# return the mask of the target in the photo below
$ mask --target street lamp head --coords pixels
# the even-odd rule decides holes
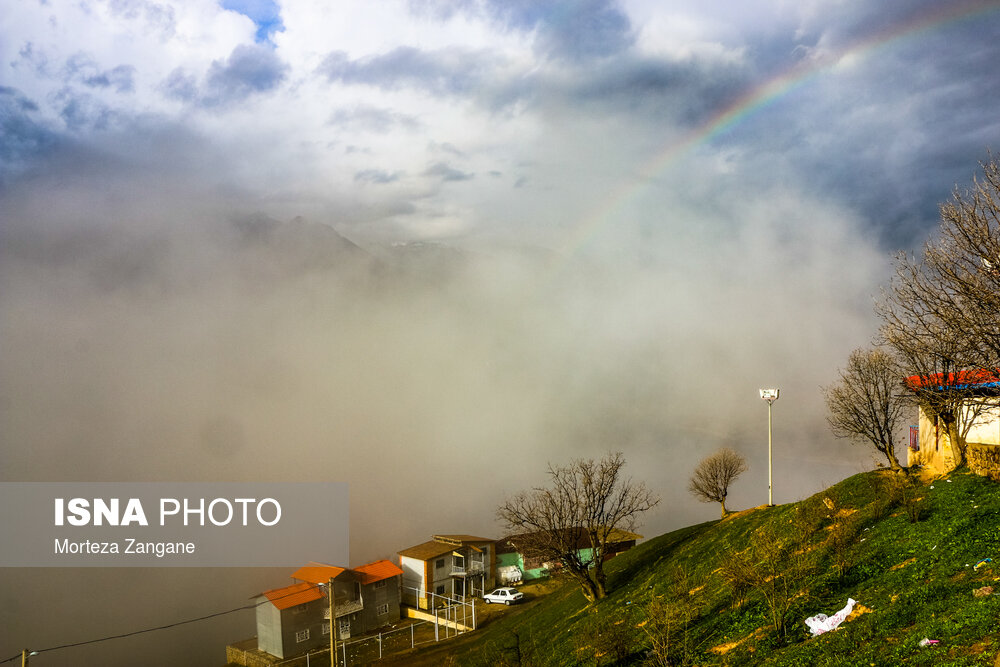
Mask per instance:
[[[778,399],[780,390],[777,388],[762,388],[759,390],[761,399],[762,399],[770,403]]]

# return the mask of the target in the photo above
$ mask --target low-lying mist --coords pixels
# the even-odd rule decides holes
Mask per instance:
[[[848,214],[810,202],[779,192],[721,199],[707,216],[671,199],[654,202],[657,213],[600,229],[585,245],[558,251],[509,243],[503,251],[455,242],[366,244],[364,231],[331,220],[273,219],[232,198],[135,184],[112,192],[84,179],[68,183],[41,179],[6,192],[0,267],[0,419],[4,440],[1,474],[6,481],[348,481],[351,485],[351,566],[385,556],[444,532],[501,537],[493,512],[505,494],[544,482],[545,465],[622,450],[630,472],[664,497],[639,530],[647,536],[717,516],[717,507],[697,504],[686,494],[687,479],[697,460],[724,445],[745,453],[752,467],[733,487],[729,504],[737,509],[767,502],[766,405],[756,396],[759,386],[782,387],[775,410],[775,502],[792,501],[871,464],[867,451],[833,439],[826,428],[819,386],[830,382],[850,349],[866,342],[874,330],[869,299],[888,268]],[[8,629],[67,624],[75,606],[32,605],[23,595],[16,617],[5,614]],[[256,582],[191,592],[224,610],[260,591]],[[74,569],[52,576],[94,596],[119,575]],[[145,571],[145,587],[183,588],[182,573]],[[4,573],[8,591],[22,575],[43,583],[47,573]],[[226,637],[207,650],[205,665],[218,664]],[[113,607],[145,603],[110,592]],[[164,603],[162,623],[172,622],[181,607]],[[55,632],[36,642],[64,643]]]

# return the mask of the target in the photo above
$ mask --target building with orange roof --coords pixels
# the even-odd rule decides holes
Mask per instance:
[[[402,570],[389,560],[382,559],[352,569],[321,563],[311,562],[292,573],[293,585],[264,592],[255,597],[257,604],[257,639],[255,648],[246,646],[247,642],[239,642],[239,650],[227,651],[230,661],[242,665],[241,656],[256,655],[254,665],[270,659],[261,652],[280,659],[302,655],[312,650],[330,646],[331,586],[333,593],[332,613],[336,621],[337,641],[344,640],[376,630],[401,618],[400,606]]]
[[[324,623],[324,610],[328,608],[326,592],[316,585],[303,582],[281,588],[269,590],[255,596],[257,628],[257,648],[279,658],[292,657],[329,644],[329,623]]]
[[[402,597],[404,604],[424,609],[444,604],[449,597],[463,600],[468,596],[480,596],[496,585],[496,557],[495,540],[471,535],[452,534],[448,535],[434,535],[431,540],[403,550],[398,553],[402,575]]]

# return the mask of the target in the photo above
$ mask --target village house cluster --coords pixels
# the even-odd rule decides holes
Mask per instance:
[[[383,559],[352,568],[312,562],[291,573],[292,584],[255,595],[257,636],[227,647],[227,662],[248,667],[260,667],[329,647],[331,643],[331,629],[335,627],[336,641],[341,642],[380,630],[405,618],[424,618],[429,610],[481,598],[496,586],[513,585],[547,577],[558,571],[560,564],[525,557],[516,547],[517,536],[499,540],[463,534],[436,534],[428,541],[397,552],[398,563]],[[615,530],[613,543],[606,545],[605,560],[634,546],[641,535]],[[581,555],[589,556],[590,547],[582,535],[579,547]]]

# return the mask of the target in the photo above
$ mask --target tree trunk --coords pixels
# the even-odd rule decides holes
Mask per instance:
[[[727,516],[729,512],[728,511],[725,504],[725,498],[724,498],[720,501],[721,509],[721,517],[723,520]]]
[[[601,599],[605,597],[607,592],[606,580],[606,576],[603,570],[603,561],[595,559],[593,571],[595,586],[595,591],[597,595],[597,599]]]
[[[891,441],[885,445],[886,447],[883,452],[889,461],[891,471],[899,471],[903,469],[897,458],[894,447]]]
[[[594,579],[583,574],[580,578],[582,591],[586,599],[589,603],[593,603],[605,596],[605,591],[603,585],[599,585]]]
[[[957,468],[963,464],[965,460],[965,443],[959,432],[957,420],[952,417],[946,420],[946,428],[948,436],[952,449],[955,454],[954,466]]]

